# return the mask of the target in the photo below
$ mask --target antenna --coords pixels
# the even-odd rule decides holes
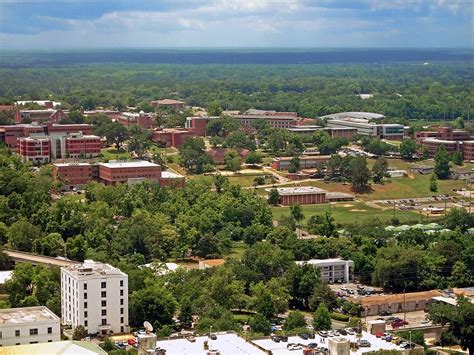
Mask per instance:
[[[143,325],[145,329],[147,334],[151,333],[153,330],[153,326],[148,321],[144,321]]]

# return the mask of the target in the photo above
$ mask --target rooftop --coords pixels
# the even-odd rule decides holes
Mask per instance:
[[[171,99],[165,99],[161,100],[155,100],[152,102],[163,105],[178,104],[185,104],[185,102],[179,100]]]
[[[304,261],[296,261],[297,266],[298,265],[303,265],[307,264],[314,265],[319,265],[338,264],[344,264],[348,263],[353,265],[355,263],[351,260],[346,260],[339,258],[329,258],[327,259],[312,259]]]
[[[73,163],[53,163],[54,166],[61,167],[78,166],[89,166],[92,164],[79,162],[75,162]]]
[[[221,334],[217,334],[217,339],[213,340],[210,339],[206,336],[200,336],[195,338],[195,342],[192,342],[185,339],[179,339],[161,340],[156,342],[156,346],[166,350],[166,354],[208,354],[212,350],[217,350],[222,355],[226,355],[245,354],[250,355],[267,354],[255,346],[250,342],[246,342],[244,339],[233,333]],[[209,346],[209,350],[204,350],[204,341],[207,341]]]
[[[100,163],[98,164],[109,168],[134,168],[153,167],[159,167],[161,166],[147,161],[117,161],[112,160],[107,163]]]
[[[13,308],[5,309],[0,309],[0,324],[9,325],[25,323],[39,322],[44,321],[59,321],[59,317],[57,316],[46,307],[44,306],[36,306],[32,307]]]
[[[365,120],[371,119],[375,119],[382,118],[385,116],[382,114],[367,112],[339,112],[341,113],[336,113],[323,116],[321,117],[324,118],[328,118],[330,119],[335,118],[342,119],[346,118],[367,119]]]
[[[320,160],[329,159],[332,157],[329,155],[321,155],[313,156],[315,155],[309,156],[305,156],[303,155],[299,157],[300,161],[303,160]],[[274,161],[290,161],[294,158],[292,157],[277,157],[272,160]]]
[[[56,342],[8,346],[2,347],[1,353],[5,355],[42,355],[46,354],[53,355],[94,355],[92,354],[106,355],[107,353],[94,343],[89,341],[60,341]]]
[[[6,271],[0,271],[0,285],[5,283],[9,278],[10,280],[11,275],[13,272],[13,270],[8,270]]]
[[[429,137],[431,138],[426,138],[421,141],[431,143],[450,144],[457,144],[457,141],[443,140],[437,138],[433,138]]]
[[[376,295],[372,296],[364,297],[360,299],[351,298],[351,302],[360,303],[364,306],[392,303],[407,302],[419,301],[424,300],[428,300],[434,297],[438,296],[442,296],[441,292],[437,290],[431,290],[429,291],[417,292],[386,295]]]
[[[303,186],[301,187],[293,187],[281,188],[277,188],[279,195],[283,196],[286,195],[315,194],[317,194],[326,193],[327,191],[323,189],[311,186]],[[268,191],[273,190],[269,188],[265,190]]]
[[[212,266],[219,266],[224,264],[225,262],[225,260],[223,259],[203,259],[205,260],[201,260],[205,265]]]
[[[88,276],[86,277],[95,276],[100,276],[104,277],[110,275],[119,275],[126,276],[126,274],[121,271],[117,268],[114,267],[109,264],[104,263],[100,262],[96,262],[92,260],[85,260],[83,264],[78,264],[70,265],[61,269],[66,270],[71,274],[78,277],[83,276]]]
[[[171,171],[164,171],[161,173],[161,177],[164,179],[179,179],[184,178],[184,176]]]

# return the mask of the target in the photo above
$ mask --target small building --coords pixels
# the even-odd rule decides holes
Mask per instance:
[[[62,323],[70,325],[74,328],[80,325],[84,326],[88,334],[102,334],[121,333],[129,331],[128,318],[128,275],[111,265],[86,259],[83,264],[76,264],[61,268],[61,295]]]
[[[13,270],[7,270],[5,271],[0,271],[0,293],[4,293],[5,291],[5,282],[10,279],[13,272]]]
[[[191,117],[187,117],[186,119],[185,128],[192,130],[192,131],[195,136],[199,136],[203,137],[206,136],[206,126],[209,121],[209,120],[214,117],[204,116],[195,116]]]
[[[211,157],[212,161],[216,164],[223,164],[225,161],[225,157],[228,152],[232,150],[234,150],[238,155],[241,161],[245,161],[246,158],[250,152],[250,150],[242,148],[229,149],[225,148],[211,148],[205,152],[207,155]]]
[[[99,163],[99,177],[100,181],[107,185],[114,185],[118,183],[137,183],[146,180],[159,182],[161,177],[161,166],[147,161],[111,161],[107,163]]]
[[[328,338],[328,344],[329,354],[346,355],[350,355],[350,342],[347,338],[341,337],[337,337],[335,338]]]
[[[175,128],[157,128],[152,131],[151,140],[156,143],[160,144],[164,146],[169,147],[179,148],[184,142],[187,137],[194,137],[194,133],[191,129]]]
[[[353,275],[354,261],[350,260],[345,260],[338,258],[333,258],[331,259],[312,259],[304,261],[296,261],[296,265],[311,265],[316,267],[320,269],[322,279],[329,283],[333,283],[339,281],[347,283],[353,281]]]
[[[174,172],[170,171],[163,171],[161,172],[160,185],[162,187],[170,186],[174,187],[181,188],[185,187],[186,181],[184,176]]]
[[[143,110],[138,113],[132,112],[124,112],[116,117],[116,121],[127,127],[134,126],[132,125],[137,125],[145,129],[151,129],[153,122],[153,115],[144,112]]]
[[[186,103],[182,101],[178,100],[170,99],[165,99],[161,100],[155,100],[151,101],[151,105],[154,107],[161,107],[170,108],[176,111],[185,111],[186,109]]]
[[[300,169],[306,169],[315,168],[327,164],[332,157],[329,155],[314,155],[310,156],[299,156],[300,165]],[[275,170],[287,170],[291,164],[293,157],[277,157],[273,159],[271,167]]]
[[[403,177],[407,176],[407,172],[406,170],[390,169],[387,172],[388,175],[393,178]]]
[[[28,344],[42,343],[60,341],[60,319],[54,313],[44,306],[35,306],[33,307],[12,308],[6,309],[0,309],[0,346],[4,346]]]
[[[55,341],[52,342],[37,344],[20,345],[3,347],[1,353],[5,355],[35,354],[50,355],[107,355],[107,352],[102,349],[96,344],[90,341]]]
[[[301,187],[297,187],[277,188],[279,195],[279,204],[286,206],[297,204],[303,205],[304,204],[321,204],[326,203],[326,190],[311,186],[303,186]],[[272,188],[268,188],[266,190],[269,194]]]
[[[432,173],[434,172],[434,168],[433,166],[421,165],[416,165],[418,166],[413,166],[409,169],[413,172],[418,173],[423,175],[427,175]]]
[[[200,260],[199,261],[199,270],[203,270],[209,268],[225,265],[225,260],[223,259],[202,259]]]

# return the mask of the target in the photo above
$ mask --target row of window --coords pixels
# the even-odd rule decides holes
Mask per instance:
[[[29,335],[32,336],[38,335],[38,328],[33,328],[29,329]],[[21,330],[17,329],[16,331],[15,329],[15,337],[20,337],[21,335]],[[48,327],[47,330],[47,334],[52,334],[52,327]],[[1,330],[0,333],[0,339],[2,339],[3,335]]]

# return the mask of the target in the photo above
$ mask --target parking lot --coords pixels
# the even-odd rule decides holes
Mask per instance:
[[[343,284],[333,284],[329,285],[332,291],[337,295],[341,297],[367,296],[373,294],[381,294],[383,291],[383,289],[379,287],[369,286],[360,284],[352,283],[345,283]]]
[[[433,324],[427,320],[425,311],[415,311],[413,312],[407,312],[405,316],[404,313],[395,313],[390,316],[368,316],[363,320],[367,322],[369,321],[378,319],[382,319],[386,320],[387,326],[387,330],[392,330],[391,323],[390,325],[392,317],[401,318],[399,319],[404,319],[409,323],[405,327],[409,327],[407,328],[430,325]],[[403,330],[404,327],[398,328],[396,330]]]

